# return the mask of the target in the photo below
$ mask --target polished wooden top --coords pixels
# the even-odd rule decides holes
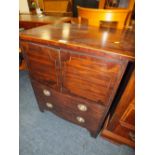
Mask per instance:
[[[63,22],[67,21],[65,22],[69,21],[67,22],[71,21],[71,17],[64,17],[52,16],[48,16],[42,15],[44,16],[40,17],[36,15],[19,15],[19,21],[22,22],[22,21],[25,22],[32,22],[43,23],[52,24],[59,21],[65,21]]]
[[[133,61],[134,61],[135,57],[134,55],[135,51],[134,46],[135,48],[134,41],[134,32],[130,30],[125,29],[121,30],[117,29],[104,28],[100,29],[96,27],[87,26],[75,24],[63,23],[65,24],[61,24],[47,25],[36,28],[31,29],[20,33],[20,39],[49,45],[53,45],[60,46],[65,48],[69,48],[74,50],[85,51],[95,54],[100,55],[106,54],[118,57],[121,59],[127,59]]]

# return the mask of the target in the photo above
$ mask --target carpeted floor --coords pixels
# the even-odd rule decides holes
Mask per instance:
[[[42,113],[39,111],[29,79],[27,72],[21,70],[20,75],[20,96],[19,100],[20,116],[20,139],[19,137],[20,143],[20,155],[134,155],[134,150],[124,145],[116,145],[109,142],[100,137],[95,139],[90,136],[87,130],[78,126],[68,122],[60,118],[49,112]]]

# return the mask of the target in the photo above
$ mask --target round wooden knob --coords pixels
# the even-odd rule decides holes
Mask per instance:
[[[85,122],[85,119],[83,117],[77,116],[76,118],[78,122],[83,123]]]
[[[83,104],[78,104],[77,106],[80,111],[87,111],[87,106]]]
[[[49,90],[45,89],[44,88],[43,93],[45,96],[50,96],[51,94]]]

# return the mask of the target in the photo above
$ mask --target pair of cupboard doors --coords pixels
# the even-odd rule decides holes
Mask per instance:
[[[106,106],[110,105],[114,97],[119,84],[127,66],[127,61],[120,59],[115,59],[111,57],[103,57],[95,55],[95,53],[91,55],[80,52],[79,50],[75,51],[70,50],[55,46],[50,46],[38,44],[30,42],[22,41],[21,43],[22,49],[25,53],[24,55],[26,59],[30,75],[32,79],[37,81],[50,87],[59,92],[80,98],[99,104]]]

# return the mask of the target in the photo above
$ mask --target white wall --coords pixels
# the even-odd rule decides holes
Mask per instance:
[[[19,9],[20,13],[29,13],[30,12],[29,9],[27,0],[19,0]]]

